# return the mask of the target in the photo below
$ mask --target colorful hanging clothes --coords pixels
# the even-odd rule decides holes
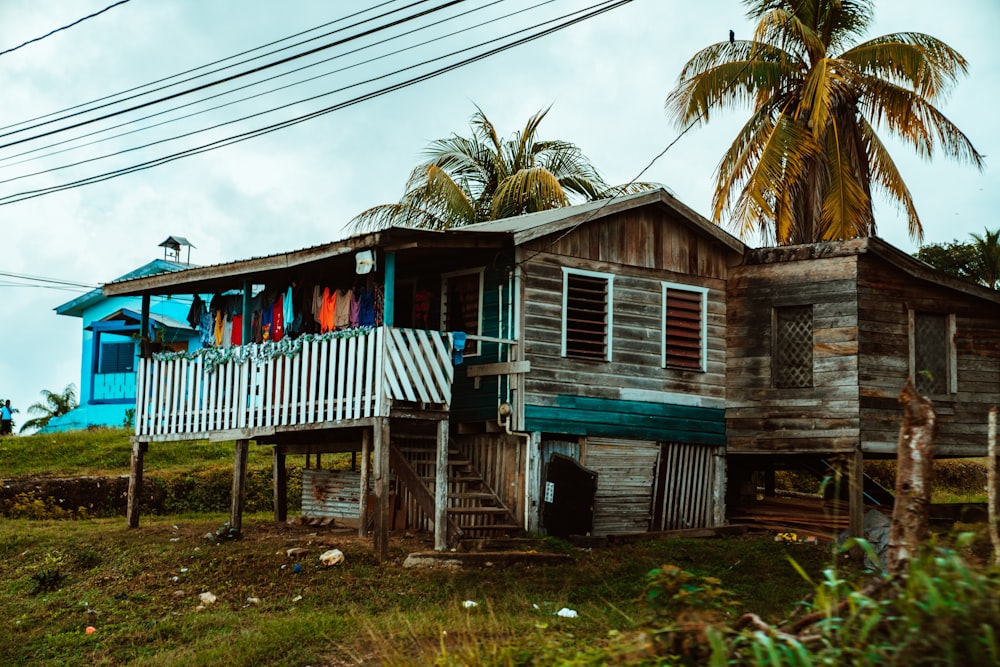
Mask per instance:
[[[231,344],[237,346],[242,345],[242,329],[243,315],[234,315],[232,319]]]
[[[215,347],[221,347],[223,342],[224,324],[224,316],[222,310],[217,310],[215,313],[215,321],[213,329],[214,333],[213,343]]]
[[[278,343],[284,336],[285,330],[284,331],[283,299],[279,297],[272,306],[272,314],[273,324],[271,340]]]
[[[338,290],[336,293],[336,299],[334,313],[334,327],[337,329],[347,329],[350,325],[350,315],[352,296],[351,290]]]
[[[321,333],[327,333],[335,329],[336,291],[332,292],[329,288],[324,288],[321,311],[319,322]]]
[[[361,301],[361,292],[357,290],[354,290],[351,297],[349,313],[349,326],[353,328],[359,326],[359,321]]]

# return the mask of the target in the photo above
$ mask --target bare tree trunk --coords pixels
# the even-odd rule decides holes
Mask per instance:
[[[918,548],[929,537],[929,512],[933,468],[934,444],[937,422],[932,402],[927,398],[918,394],[910,378],[898,398],[904,412],[898,442],[895,499],[892,521],[888,543],[887,562],[889,575],[899,575]]]
[[[988,426],[988,510],[989,532],[994,552],[994,564],[1000,567],[1000,534],[998,534],[997,517],[998,502],[997,493],[997,407],[991,407],[989,411]]]

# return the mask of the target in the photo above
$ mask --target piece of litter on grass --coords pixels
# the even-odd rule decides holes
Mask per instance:
[[[246,601],[251,604],[255,605],[260,604],[260,599],[256,597],[248,597]]]
[[[575,618],[579,616],[576,611],[565,607],[557,611],[555,615],[566,618]]]
[[[332,549],[323,553],[319,558],[324,565],[329,567],[340,563],[344,561],[344,554],[338,549]]]
[[[93,626],[87,626],[85,630],[86,635],[87,634],[92,634],[96,632],[96,628]]]
[[[478,606],[478,603],[472,600],[465,600],[462,605],[466,608],[473,608]]]
[[[199,597],[203,604],[211,604],[217,601],[217,597],[213,593],[209,592],[202,592]]]
[[[292,603],[300,601],[303,599],[301,595],[297,595],[292,598]]]

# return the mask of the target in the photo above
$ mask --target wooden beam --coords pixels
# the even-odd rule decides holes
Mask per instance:
[[[516,361],[514,362],[506,362],[468,366],[466,372],[467,377],[476,377],[496,375],[505,375],[530,372],[531,368],[531,361]]]
[[[389,420],[383,417],[375,419],[375,425],[373,429],[375,461],[374,480],[374,493],[376,502],[375,513],[374,545],[375,557],[378,562],[384,562],[388,557],[389,499],[389,451],[390,441]]]
[[[230,524],[230,533],[240,534],[242,527],[242,515],[245,502],[246,482],[249,446],[249,439],[240,439],[235,442],[234,468],[231,503]]]
[[[448,420],[439,420],[437,434],[437,452],[435,470],[435,498],[434,521],[434,532],[435,550],[440,551],[446,550],[448,546],[448,456],[449,424]]]
[[[272,458],[273,496],[274,520],[277,522],[283,522],[287,521],[287,508],[288,504],[287,493],[287,479],[288,475],[286,465],[286,454],[283,447],[274,445]]]
[[[372,433],[366,428],[362,434],[362,449],[360,471],[359,521],[358,535],[362,537],[368,536],[368,517],[369,511],[368,504],[368,500],[371,472],[371,455]]]
[[[144,455],[148,448],[148,442],[133,442],[132,445],[129,482],[127,500],[127,524],[129,528],[137,528],[139,521],[139,511],[142,488],[143,466]]]

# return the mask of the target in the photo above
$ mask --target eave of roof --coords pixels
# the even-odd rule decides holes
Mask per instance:
[[[995,303],[1000,304],[1000,291],[995,290],[951,276],[908,254],[878,237],[866,237],[839,241],[831,241],[791,246],[782,246],[754,249],[747,254],[747,262],[753,264],[761,264],[820,259],[824,257],[839,257],[868,254],[879,258],[916,279],[934,284]]]
[[[162,259],[155,259],[118,277],[114,281],[121,281],[154,275],[163,275],[192,268],[190,265]],[[60,315],[82,317],[86,310],[107,298],[102,288],[96,288],[58,306],[54,310]]]

